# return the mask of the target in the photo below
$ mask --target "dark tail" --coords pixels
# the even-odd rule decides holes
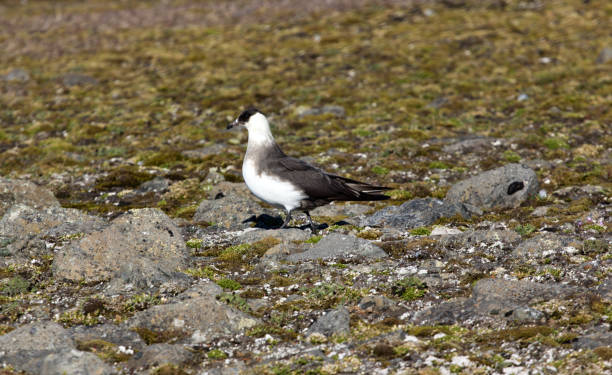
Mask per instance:
[[[380,193],[384,191],[391,190],[389,187],[377,186],[343,177],[334,175],[332,177],[341,183],[346,189],[346,196],[336,200],[366,201],[372,201],[385,200],[391,198],[388,196]]]

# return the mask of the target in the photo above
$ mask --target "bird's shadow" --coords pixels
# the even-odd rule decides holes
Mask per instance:
[[[259,215],[253,215],[242,222],[247,223],[255,222],[255,228],[268,229],[280,229],[283,223],[283,219],[281,217],[273,216],[266,214]],[[289,226],[286,228],[295,228],[303,230],[311,228],[309,224],[298,226],[293,227]],[[325,222],[321,224],[315,224],[317,230],[328,228],[328,226]],[[349,224],[343,221],[341,221],[335,224],[342,225]]]

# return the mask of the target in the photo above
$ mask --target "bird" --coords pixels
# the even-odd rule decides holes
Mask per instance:
[[[312,233],[317,232],[309,211],[317,207],[325,205],[335,201],[377,201],[391,198],[381,192],[391,189],[389,187],[377,186],[327,172],[300,159],[289,156],[284,153],[276,142],[271,132],[269,122],[265,114],[252,106],[241,112],[234,121],[227,125],[227,129],[244,127],[248,130],[248,139],[246,152],[243,160],[242,171],[243,178],[249,190],[259,199],[277,208],[284,209],[286,214],[283,224],[280,228],[286,228],[291,218],[293,211],[301,211],[305,213],[308,219]]]

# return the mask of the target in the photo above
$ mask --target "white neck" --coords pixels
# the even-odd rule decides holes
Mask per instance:
[[[250,117],[250,118],[246,125],[248,132],[248,147],[270,144],[274,144],[275,142],[270,129],[268,121],[264,115],[260,113],[257,113]]]

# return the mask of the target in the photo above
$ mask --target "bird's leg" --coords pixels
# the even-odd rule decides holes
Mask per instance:
[[[305,213],[309,221],[311,227],[312,233],[316,233],[316,229],[314,225],[310,215],[308,211],[305,211]]]
[[[286,228],[289,223],[289,222],[291,219],[291,211],[287,211],[286,217],[284,221],[284,222],[280,228],[281,229]]]

